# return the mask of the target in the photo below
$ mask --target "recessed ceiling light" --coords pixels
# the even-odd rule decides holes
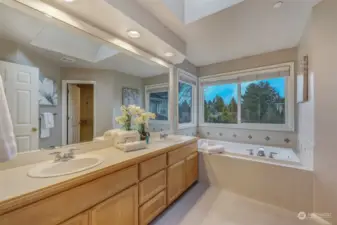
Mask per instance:
[[[66,2],[70,3],[74,1],[75,0],[63,0]]]
[[[275,3],[273,7],[275,9],[279,8],[284,4],[282,3],[284,2],[280,1],[276,3]]]
[[[174,56],[174,53],[170,52],[166,52],[164,55],[167,57],[171,57]]]
[[[77,60],[76,59],[66,56],[65,56],[60,59],[60,60],[65,63],[73,63]]]
[[[134,30],[130,30],[128,31],[127,32],[128,36],[131,38],[139,38],[140,37],[140,33],[138,31]]]

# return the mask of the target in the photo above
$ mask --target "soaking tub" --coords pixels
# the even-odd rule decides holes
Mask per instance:
[[[305,212],[313,212],[313,173],[311,169],[306,168],[301,164],[299,159],[292,149],[248,144],[236,143],[203,139],[200,139],[198,143],[199,149],[199,181],[251,198],[255,200],[287,209],[296,212],[304,211]],[[207,150],[207,146],[218,145],[224,145],[225,153],[209,154]],[[263,151],[266,156],[258,156],[258,151]],[[272,158],[270,157],[272,152]]]
[[[220,145],[224,146],[225,151],[226,152],[222,153],[228,156],[233,156],[239,158],[258,161],[259,162],[264,162],[278,165],[289,166],[293,166],[305,169],[300,162],[299,158],[291,148],[286,148],[266,146],[249,144],[237,143],[221,141],[204,139],[200,139],[198,143],[199,151],[202,152],[208,152],[204,147],[209,146]],[[263,152],[264,156],[258,156],[259,151]]]

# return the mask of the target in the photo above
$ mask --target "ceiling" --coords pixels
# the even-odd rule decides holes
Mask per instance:
[[[93,37],[71,28],[60,27],[53,23],[53,19],[47,17],[42,20],[29,16],[6,6],[0,4],[0,38],[10,40],[26,47],[45,58],[62,67],[91,68],[97,69],[114,70],[128,74],[141,77],[146,77],[155,76],[164,73],[168,73],[167,69],[156,64],[134,58],[129,55],[119,52],[103,42]],[[62,61],[66,55],[66,59],[76,60],[71,63]]]
[[[164,10],[158,6],[158,2],[163,0],[137,0],[151,13],[157,17],[162,23],[174,32],[187,43],[187,59],[197,66],[201,66],[215,63],[273,51],[288,48],[294,47],[298,45],[313,6],[321,0],[283,0],[284,3],[281,8],[275,9],[272,7],[278,0],[246,0],[240,3],[191,23],[185,24],[174,17],[173,13],[170,15]]]

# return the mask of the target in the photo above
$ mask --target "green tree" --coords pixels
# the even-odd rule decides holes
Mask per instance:
[[[245,122],[250,122],[255,123],[253,122],[276,123],[284,123],[284,113],[280,109],[280,105],[284,106],[284,98],[281,97],[275,88],[274,88],[267,82],[261,81],[258,83],[253,83],[248,86],[242,98],[242,120]]]

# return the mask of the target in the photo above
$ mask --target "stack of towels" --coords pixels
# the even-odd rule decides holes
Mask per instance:
[[[138,150],[147,148],[146,147],[146,142],[144,141],[138,141],[140,140],[140,136],[138,131],[128,131],[118,130],[114,129],[116,130],[112,130],[105,132],[104,137],[104,139],[113,139],[114,141],[114,146],[119,149],[126,152]]]
[[[210,154],[221,154],[225,152],[224,146],[222,145],[208,145],[208,143],[204,143],[200,146],[200,150],[201,149],[209,153]]]

